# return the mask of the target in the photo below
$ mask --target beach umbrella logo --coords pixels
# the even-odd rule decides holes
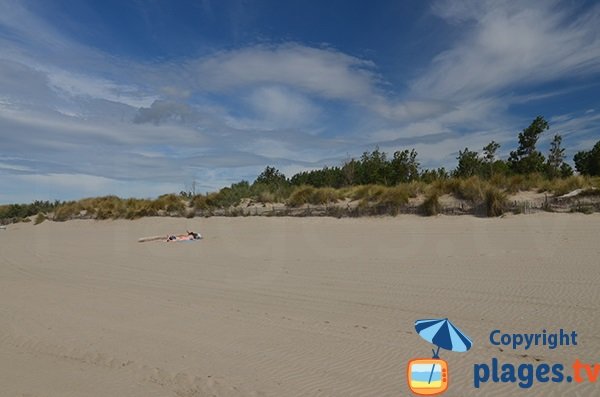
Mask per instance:
[[[420,358],[411,360],[408,365],[407,369],[408,385],[412,392],[418,395],[437,395],[443,393],[447,390],[449,377],[447,362],[439,357],[439,350],[443,349],[456,352],[466,352],[471,348],[472,342],[470,338],[447,319],[424,319],[415,321],[415,328],[417,332],[422,338],[436,346],[438,349],[432,349],[433,355],[431,359],[427,358]]]

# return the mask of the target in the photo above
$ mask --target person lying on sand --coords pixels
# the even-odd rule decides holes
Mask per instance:
[[[190,236],[194,239],[201,239],[201,235],[199,233],[188,231],[186,229],[186,231],[188,235],[189,236]]]
[[[197,240],[202,238],[200,234],[195,232],[186,231],[187,234],[173,235],[169,235],[166,240],[167,242],[171,241],[182,240]]]

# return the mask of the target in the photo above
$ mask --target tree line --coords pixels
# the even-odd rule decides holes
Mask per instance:
[[[482,153],[467,148],[458,152],[456,168],[450,172],[443,167],[435,169],[421,169],[415,149],[394,152],[390,159],[386,153],[377,148],[371,152],[364,152],[360,158],[347,161],[342,165],[297,173],[288,179],[276,168],[269,166],[259,175],[253,185],[267,186],[278,190],[287,185],[292,186],[308,185],[319,188],[324,187],[342,188],[340,187],[372,184],[390,186],[419,180],[429,183],[438,179],[459,178],[467,178],[473,176],[489,179],[496,175],[514,175],[541,174],[549,179],[562,178],[573,175],[573,169],[566,161],[565,148],[562,147],[562,137],[558,133],[553,136],[547,156],[541,153],[537,148],[538,141],[542,134],[550,129],[549,124],[542,116],[537,116],[528,127],[518,134],[518,148],[512,151],[506,160],[498,158],[497,152],[501,147],[499,143],[492,141],[482,148]],[[575,168],[579,174],[594,176],[600,175],[600,141],[589,151],[580,151],[574,157]]]

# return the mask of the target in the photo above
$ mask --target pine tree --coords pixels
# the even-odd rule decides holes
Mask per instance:
[[[540,152],[536,150],[536,145],[539,138],[542,133],[549,129],[549,124],[542,116],[538,116],[532,123],[519,134],[519,146],[516,151],[511,151],[509,159],[509,166],[512,171],[516,173],[523,174],[538,172],[542,171],[544,167],[544,157]]]

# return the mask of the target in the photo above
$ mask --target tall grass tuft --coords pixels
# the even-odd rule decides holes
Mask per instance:
[[[294,207],[298,207],[305,204],[309,204],[320,205],[335,202],[342,196],[340,191],[329,187],[323,188],[317,188],[307,185],[301,185],[293,190],[287,201],[288,205]]]
[[[208,210],[210,207],[206,196],[199,194],[194,196],[193,196],[190,202],[191,206],[196,210]]]
[[[402,206],[408,203],[409,199],[409,194],[407,190],[406,186],[398,186],[394,187],[387,188],[379,195],[375,205],[377,208],[379,213],[386,213],[394,215],[397,215],[399,211]]]
[[[520,191],[526,191],[538,189],[542,187],[546,181],[543,175],[535,173],[525,175],[521,174],[508,176],[501,179],[504,184],[498,184],[494,183],[493,184],[494,180],[491,181],[494,186],[501,189],[505,189],[509,193],[516,193]]]
[[[486,187],[486,183],[478,177],[474,176],[464,180],[461,180],[456,189],[455,193],[459,198],[473,202],[478,202],[482,200],[484,195],[484,191]]]
[[[379,185],[360,185],[353,188],[349,193],[350,198],[354,200],[363,200],[367,202],[373,202],[378,200],[381,195],[386,191],[386,187]]]
[[[34,225],[36,225],[40,224],[46,220],[47,219],[45,215],[46,214],[44,214],[40,212],[36,217],[34,223]]]
[[[275,193],[267,190],[264,190],[259,192],[256,198],[258,202],[263,203],[273,203],[278,201]]]
[[[290,195],[287,202],[290,206],[294,207],[298,207],[305,204],[310,202],[313,195],[315,191],[314,187],[307,185],[303,185],[294,189]]]
[[[330,187],[319,188],[314,190],[312,195],[310,199],[311,204],[316,204],[314,205],[323,204],[327,204],[336,202],[340,197],[340,196],[337,190]]]
[[[53,218],[54,221],[60,221],[58,222],[66,221],[73,218],[80,211],[78,202],[69,202],[61,205],[55,210]]]
[[[180,216],[185,214],[186,207],[184,202],[181,197],[175,194],[166,194],[158,197],[153,203],[152,208],[157,211],[161,210],[165,211],[169,214],[179,215]]]
[[[409,198],[415,198],[420,194],[425,192],[427,188],[428,184],[422,181],[413,181],[408,183],[400,185],[398,186],[403,186],[405,189],[407,193]],[[443,181],[441,180],[436,180],[434,183],[438,181]]]
[[[426,196],[424,201],[421,205],[421,209],[423,213],[427,216],[433,216],[439,214],[441,211],[441,204],[439,201],[440,194],[439,190],[435,189],[431,189],[431,190]]]
[[[556,196],[560,196],[568,193],[574,190],[586,187],[587,186],[591,186],[590,179],[580,175],[575,175],[563,179],[559,179],[549,180],[544,186],[544,190],[552,192]]]
[[[489,217],[496,217],[502,215],[506,210],[508,202],[506,194],[500,190],[496,188],[492,187],[488,187],[484,194],[484,203],[486,211],[486,215]]]

